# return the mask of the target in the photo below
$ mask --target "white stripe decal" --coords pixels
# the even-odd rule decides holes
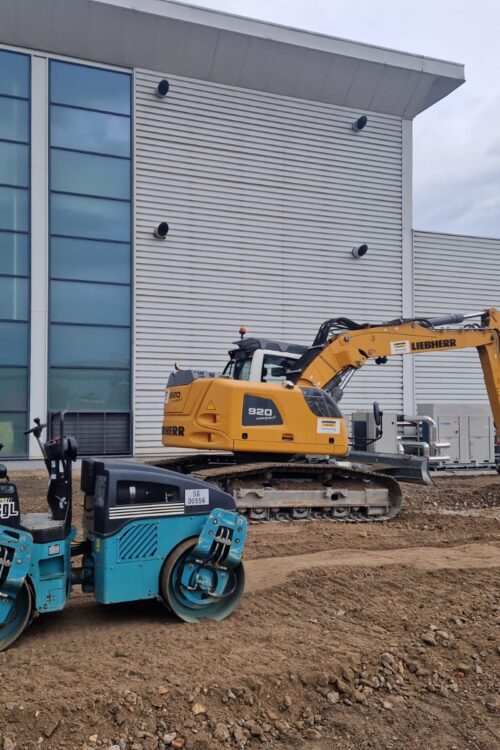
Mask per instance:
[[[160,513],[158,514],[177,512],[181,512],[185,511],[183,506],[179,508],[152,509],[143,511],[122,509],[119,513],[110,513],[110,517],[113,517],[115,515],[120,515],[124,513],[136,515],[143,515],[151,513]]]
[[[110,512],[128,510],[132,509],[136,509],[140,510],[145,509],[168,508],[175,507],[184,507],[184,503],[155,503],[153,504],[134,504],[119,506],[114,507],[110,508]]]
[[[172,509],[177,510],[184,510],[184,504],[172,504],[168,505],[156,505],[147,507],[143,506],[127,506],[110,508],[109,512],[111,516],[117,513],[130,512],[136,512],[140,513],[152,511],[167,512]]]
[[[185,515],[181,512],[175,511],[176,512],[162,513],[158,513],[150,512],[141,516],[134,514],[129,514],[125,513],[118,515],[113,516],[108,520],[114,520],[127,518],[132,520],[134,519],[139,520],[142,518],[148,518],[159,517],[172,516]]]

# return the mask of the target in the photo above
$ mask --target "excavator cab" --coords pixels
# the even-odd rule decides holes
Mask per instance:
[[[224,370],[223,375],[231,379],[271,383],[282,383],[286,378],[288,371],[293,369],[295,364],[308,347],[275,340],[260,338],[244,338],[233,343],[238,347],[229,351],[230,359]]]

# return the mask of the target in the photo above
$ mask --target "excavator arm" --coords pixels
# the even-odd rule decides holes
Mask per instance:
[[[393,321],[383,325],[355,324],[345,319],[328,320],[320,329],[314,343],[296,363],[296,368],[289,373],[290,380],[301,388],[308,387],[320,388],[338,398],[351,376],[371,359],[383,364],[388,357],[398,354],[416,354],[472,348],[478,350],[489,400],[497,432],[500,431],[500,313],[493,307],[481,313],[466,315],[450,315],[437,318]],[[437,326],[454,325],[476,316],[482,317],[480,327],[452,328],[441,329]]]

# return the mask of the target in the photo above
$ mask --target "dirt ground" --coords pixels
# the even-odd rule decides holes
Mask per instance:
[[[333,750],[418,750],[431,746],[436,750],[496,750],[500,745],[500,477],[491,475],[472,478],[440,478],[435,488],[405,486],[405,508],[397,519],[388,523],[344,524],[322,522],[251,525],[246,557],[247,590],[239,609],[224,623],[180,624],[153,602],[104,607],[95,603],[90,596],[76,593],[64,612],[39,617],[11,650],[0,654],[1,703],[0,749],[155,750],[169,747],[190,750],[256,749]],[[45,480],[24,474],[18,480],[24,510],[42,509]]]

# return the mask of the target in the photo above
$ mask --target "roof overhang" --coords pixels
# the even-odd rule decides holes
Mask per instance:
[[[176,75],[260,91],[349,107],[357,110],[385,113],[411,119],[450,93],[464,82],[464,69],[462,65],[359,43],[165,0],[0,0],[0,43],[24,47],[116,66],[152,69],[167,75]]]

